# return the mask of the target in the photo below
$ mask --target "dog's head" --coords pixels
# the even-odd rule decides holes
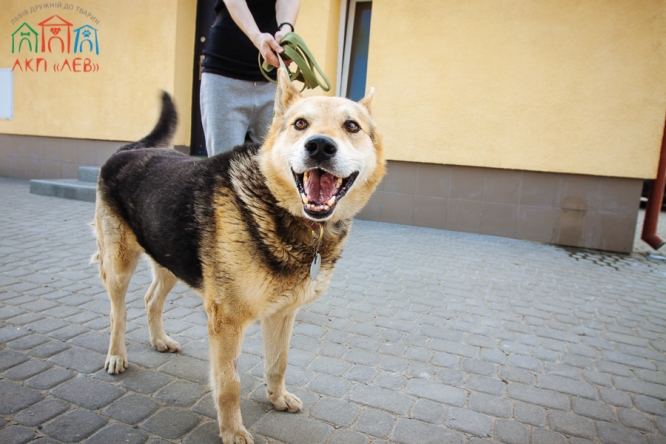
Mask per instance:
[[[261,169],[268,180],[268,186],[281,205],[294,215],[321,222],[352,218],[365,204],[385,173],[385,163],[381,140],[371,113],[373,89],[359,103],[336,97],[313,97],[303,98],[288,79],[286,73],[280,68],[275,103],[275,115],[260,154]]]

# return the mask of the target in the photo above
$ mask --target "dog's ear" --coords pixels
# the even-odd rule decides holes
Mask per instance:
[[[291,105],[301,99],[301,95],[300,94],[290,81],[286,72],[283,68],[279,68],[277,76],[278,78],[274,108],[276,118],[277,117],[281,117]]]
[[[374,98],[375,92],[375,90],[372,86],[365,97],[361,99],[358,103],[367,109],[370,115],[372,115],[372,103]]]

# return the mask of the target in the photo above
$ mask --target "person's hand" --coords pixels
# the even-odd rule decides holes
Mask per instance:
[[[284,49],[278,44],[278,42],[271,34],[267,33],[261,33],[257,38],[255,45],[259,50],[262,56],[267,63],[277,68],[281,67],[277,54],[283,53]]]
[[[282,40],[286,34],[290,32],[290,30],[282,31],[284,30],[278,30],[275,35],[275,40],[279,43],[281,43]]]

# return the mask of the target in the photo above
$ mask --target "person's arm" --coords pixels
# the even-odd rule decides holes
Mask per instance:
[[[260,52],[263,58],[271,65],[279,68],[279,61],[275,53],[282,53],[283,49],[271,34],[267,33],[262,33],[259,29],[249,9],[245,0],[223,0],[231,17],[243,32],[247,35],[250,40]]]
[[[277,24],[289,23],[294,27],[297,18],[300,6],[300,0],[276,0],[276,18]],[[277,32],[274,39],[279,43],[285,34],[293,30],[287,25],[283,25]]]

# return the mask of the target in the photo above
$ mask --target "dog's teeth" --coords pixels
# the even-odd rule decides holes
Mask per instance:
[[[343,179],[339,177],[337,180],[337,186],[340,187],[342,185]]]
[[[306,193],[301,193],[301,197],[304,204],[307,205],[309,201],[306,195],[304,194]]]
[[[336,198],[334,195],[330,200],[325,203],[330,207],[331,207],[335,204],[336,200]]]
[[[303,181],[305,184],[308,180],[309,175],[309,171],[306,171],[304,174],[303,179]]]

